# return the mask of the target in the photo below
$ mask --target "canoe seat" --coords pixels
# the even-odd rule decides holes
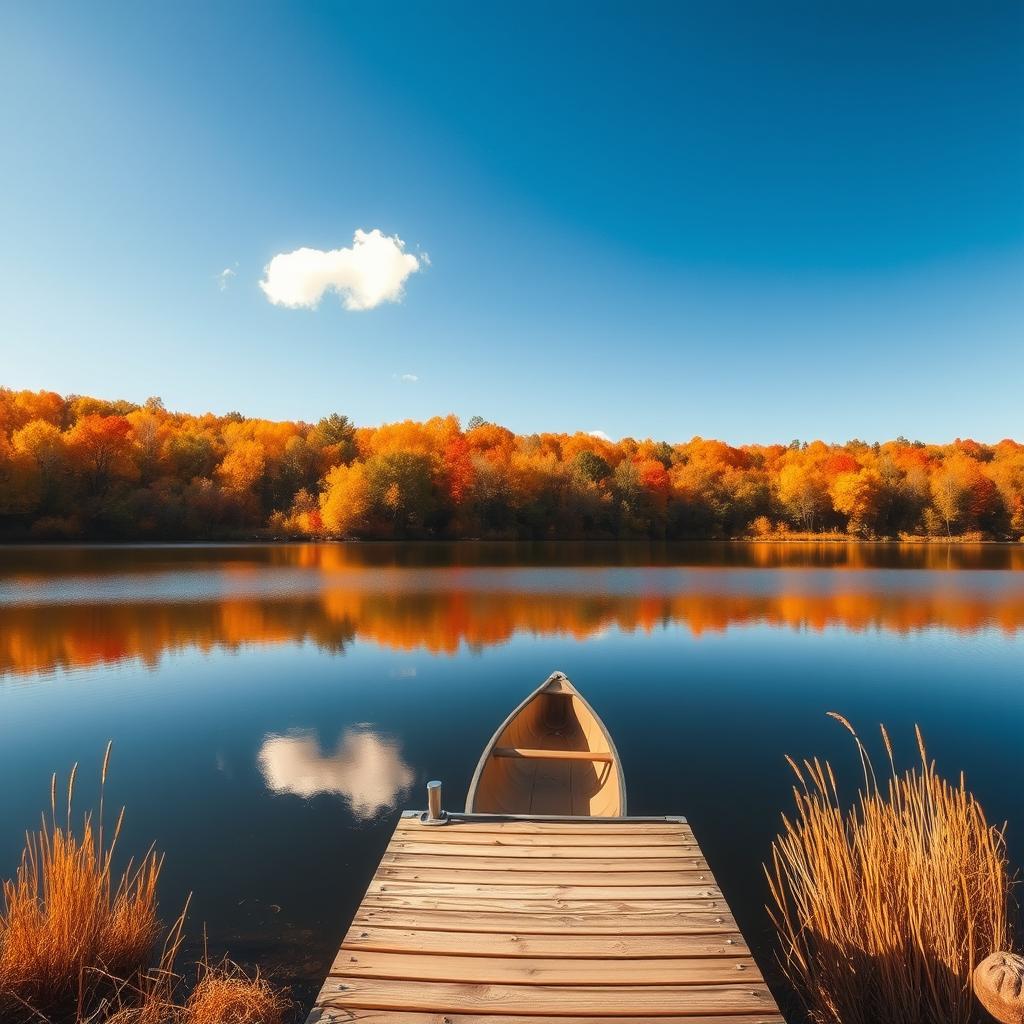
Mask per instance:
[[[505,747],[493,747],[492,756],[500,758],[566,760],[611,763],[612,759],[612,752],[604,751],[598,752],[583,750],[540,749],[534,748]]]

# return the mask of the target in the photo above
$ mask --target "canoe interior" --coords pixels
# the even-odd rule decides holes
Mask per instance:
[[[494,814],[553,815],[618,817],[625,813],[625,793],[618,756],[605,726],[571,683],[557,672],[510,716],[486,747],[467,799],[467,812]],[[557,752],[596,753],[601,757],[595,761],[575,756],[545,758],[536,754],[546,750]]]

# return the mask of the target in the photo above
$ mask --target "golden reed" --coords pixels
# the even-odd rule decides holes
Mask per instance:
[[[71,825],[77,766],[73,767],[59,818],[56,774],[51,781],[51,807],[38,832],[29,833],[16,878],[3,882],[0,912],[0,1021],[71,1024],[281,1024],[289,1004],[259,977],[250,978],[229,964],[215,969],[201,963],[199,981],[182,1006],[174,998],[181,982],[173,967],[182,942],[185,911],[166,932],[158,918],[157,891],[163,859],[151,848],[138,863],[130,862],[120,874],[114,871],[114,856],[124,817],[122,808],[112,835],[104,835],[103,799],[112,748],[108,743],[103,762],[98,817],[86,814],[78,831]]]
[[[800,766],[786,758],[797,777],[795,818],[783,817],[783,831],[773,844],[771,867],[766,867],[772,903],[768,908],[781,940],[780,964],[815,1024],[965,1024],[979,1017],[970,986],[973,967],[991,951],[1010,949],[1008,914],[1011,886],[1005,851],[1005,830],[990,826],[979,803],[966,788],[963,775],[955,786],[938,776],[917,729],[920,766],[898,775],[888,734],[881,728],[891,774],[882,788],[867,752],[848,720],[830,712],[854,737],[863,767],[863,786],[853,807],[844,811],[831,765],[815,759]]]

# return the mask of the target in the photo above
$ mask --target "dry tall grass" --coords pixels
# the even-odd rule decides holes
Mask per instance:
[[[235,965],[226,962],[216,967],[201,965],[199,981],[183,1005],[173,1002],[166,991],[149,993],[138,1005],[122,1008],[101,1019],[104,1024],[284,1024],[292,1006],[288,999],[257,974],[252,978]],[[81,1024],[93,1024],[91,1019]]]
[[[0,912],[0,1020],[5,1024],[209,1024],[282,1024],[289,1003],[260,977],[250,978],[229,964],[215,969],[200,965],[200,981],[183,1006],[174,999],[181,982],[173,967],[183,939],[184,911],[166,932],[158,917],[157,886],[163,861],[152,848],[139,862],[115,874],[114,856],[124,817],[123,808],[111,836],[103,834],[103,797],[112,749],[109,743],[103,761],[99,815],[86,814],[78,831],[71,824],[77,765],[71,772],[65,800],[58,819],[56,775],[52,778],[50,817],[44,816],[39,832],[27,834],[24,854],[15,879],[3,882]]]
[[[214,969],[204,970],[198,984],[187,1001],[179,1024],[282,1024],[289,1008],[288,1002],[262,978],[248,976],[229,964]]]
[[[102,808],[98,825],[88,813],[78,834],[72,827],[72,809],[77,765],[68,782],[63,824],[58,820],[56,775],[51,782],[51,813],[37,832],[26,835],[26,848],[15,880],[3,882],[3,912],[0,916],[0,1008],[11,1014],[10,1005],[32,1008],[38,1014],[86,1013],[119,982],[139,985],[141,972],[151,963],[161,929],[157,914],[156,887],[162,863],[154,851],[115,877],[112,863],[123,818],[122,811],[110,841],[103,835]],[[105,787],[110,755],[109,744],[103,762],[101,787]]]
[[[917,730],[920,766],[898,775],[889,737],[881,728],[891,774],[882,788],[866,751],[848,720],[831,713],[855,737],[863,768],[863,786],[852,809],[844,810],[831,766],[816,759],[800,766],[787,757],[800,785],[795,787],[796,813],[792,821],[783,816],[783,831],[773,845],[771,868],[766,868],[773,905],[768,908],[781,938],[781,965],[803,1002],[811,1019],[819,1024],[965,1024],[976,1017],[970,979],[974,966],[992,951],[1010,948],[1008,909],[1011,886],[1005,853],[1004,831],[991,826],[961,776],[956,786],[939,777]]]

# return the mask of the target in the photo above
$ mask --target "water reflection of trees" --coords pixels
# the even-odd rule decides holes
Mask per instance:
[[[920,590],[861,575],[845,587],[840,576],[824,589],[813,575],[797,574],[764,588],[753,575],[748,589],[733,584],[727,593],[693,589],[676,593],[647,593],[486,591],[455,588],[428,591],[354,588],[326,590],[317,596],[281,599],[244,597],[210,601],[12,605],[0,607],[0,674],[27,675],[135,660],[154,667],[165,653],[183,650],[234,650],[247,645],[311,642],[325,651],[340,653],[355,639],[376,643],[394,650],[422,650],[437,654],[455,654],[463,645],[481,648],[504,643],[518,633],[588,639],[614,627],[630,633],[676,626],[697,635],[747,623],[816,631],[834,627],[857,631],[875,629],[903,633],[936,627],[964,634],[991,628],[1013,635],[1024,627],[1024,587],[957,586],[955,577],[922,583]]]
[[[93,547],[86,546],[6,548],[0,577],[51,578],[56,574],[95,577],[120,573],[145,574],[211,569],[242,572],[263,569],[309,569],[326,572],[380,568],[592,567],[701,566],[764,568],[814,567],[827,568],[964,569],[1024,570],[1024,545],[995,544],[796,542],[720,542],[578,541],[501,543],[485,542],[354,543],[324,543]]]

